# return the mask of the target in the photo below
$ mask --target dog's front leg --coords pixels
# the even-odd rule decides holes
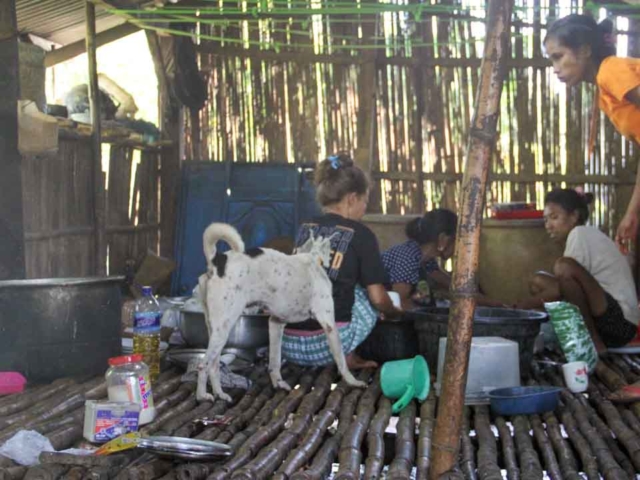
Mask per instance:
[[[281,350],[282,338],[285,326],[285,324],[272,315],[269,319],[269,373],[273,387],[276,388],[280,388],[287,391],[291,391],[290,385],[284,381],[281,375]]]
[[[327,337],[329,347],[338,369],[343,379],[348,385],[361,388],[366,387],[366,383],[355,378],[347,367],[346,360],[333,316],[333,312],[325,312],[322,314],[318,314],[315,319],[320,323]]]

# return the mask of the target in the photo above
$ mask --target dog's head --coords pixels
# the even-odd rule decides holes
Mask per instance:
[[[296,253],[308,253],[317,257],[325,268],[330,267],[331,247],[331,239],[333,235],[328,237],[314,236],[314,232],[310,232],[310,236],[304,244],[297,248]]]

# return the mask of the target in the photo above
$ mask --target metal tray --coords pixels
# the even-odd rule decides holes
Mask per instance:
[[[164,436],[142,437],[137,447],[161,456],[189,460],[218,460],[232,455],[232,448],[225,444],[209,441],[178,437]]]

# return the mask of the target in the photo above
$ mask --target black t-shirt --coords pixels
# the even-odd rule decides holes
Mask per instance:
[[[355,285],[359,284],[364,287],[375,284],[384,284],[386,276],[375,234],[366,226],[358,222],[347,219],[339,215],[330,213],[317,218],[312,222],[303,224],[300,228],[296,242],[296,246],[300,246],[306,242],[311,232],[316,236],[331,237],[331,263],[327,272],[333,285],[333,294],[336,322],[350,322],[354,300]],[[294,329],[315,330],[321,328],[315,320],[310,320],[289,326]]]

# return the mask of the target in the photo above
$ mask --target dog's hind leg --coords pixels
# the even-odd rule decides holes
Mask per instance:
[[[214,343],[214,349],[217,353],[210,365],[209,377],[214,395],[228,402],[232,401],[231,397],[223,392],[220,381],[219,366],[221,353],[228,340],[230,332],[237,323],[241,316],[246,304],[245,298],[241,295],[227,291],[226,295],[222,294],[227,298],[226,308],[220,318],[221,322],[217,325],[213,322],[211,324],[211,334],[210,338]],[[213,344],[210,339],[209,348]]]
[[[284,381],[281,375],[281,352],[282,338],[285,326],[285,324],[272,315],[269,319],[269,373],[273,387],[276,388],[280,388],[287,391],[291,391],[290,385]]]
[[[231,397],[223,392],[219,377],[219,361],[222,350],[228,339],[231,330],[238,320],[243,311],[244,305],[241,300],[237,302],[231,301],[228,311],[222,313],[219,308],[211,308],[212,305],[220,305],[210,295],[228,295],[233,301],[233,295],[227,292],[220,290],[213,292],[208,292],[210,296],[207,303],[209,316],[210,328],[209,341],[204,361],[199,365],[198,380],[196,393],[196,397],[199,402],[207,400],[212,401],[216,398],[206,392],[207,374],[211,383],[213,394],[219,398],[231,402]],[[213,300],[212,304],[209,300]]]
[[[343,379],[348,385],[361,388],[366,386],[365,382],[357,380],[350,371],[347,366],[345,357],[335,322],[333,308],[321,307],[314,311],[316,319],[320,324],[324,331],[327,337],[327,342],[338,369]]]
[[[214,360],[208,372],[209,380],[212,386],[212,390],[217,397],[227,402],[231,402],[232,398],[222,390],[220,379],[220,354]]]
[[[205,323],[209,337],[211,334],[211,330],[208,312],[207,301],[207,286],[209,277],[205,274],[201,274],[198,280],[199,288],[199,299],[204,313]]]
[[[208,401],[214,401],[216,397],[226,401],[231,401],[231,397],[223,392],[219,377],[219,363],[221,352],[225,344],[231,329],[230,322],[225,322],[214,329],[212,324],[211,332],[205,358],[199,366],[196,397],[199,402]],[[206,392],[207,376],[211,383],[213,395]],[[214,321],[221,317],[215,316],[209,317]]]
[[[219,359],[224,342],[220,340],[220,329],[212,329],[207,350],[204,359],[198,366],[198,377],[196,395],[197,402],[210,401],[214,401],[216,396],[224,400],[230,401],[232,399],[223,392],[216,374],[219,368]],[[209,378],[214,395],[207,393],[207,379]]]

